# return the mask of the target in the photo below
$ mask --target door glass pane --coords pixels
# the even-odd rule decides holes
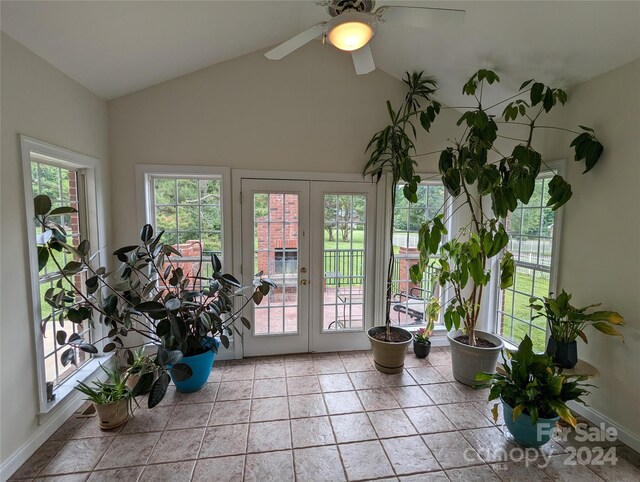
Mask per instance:
[[[260,304],[254,307],[254,327],[256,335],[270,335],[298,333],[298,274],[299,270],[298,247],[298,213],[299,199],[297,194],[263,193],[255,193],[253,199],[254,223],[254,268],[256,273],[261,271],[277,285],[277,289],[272,289]]]
[[[324,199],[324,248],[323,252],[324,270],[323,297],[323,331],[364,330],[364,286],[365,272],[366,196],[361,194],[325,194]]]

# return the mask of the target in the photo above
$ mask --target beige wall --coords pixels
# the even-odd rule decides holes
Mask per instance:
[[[95,157],[106,163],[108,156],[107,108],[106,103],[3,33],[1,39],[1,270],[0,373],[2,388],[0,395],[0,461],[4,462],[31,438],[35,437],[42,427],[38,425],[38,404],[33,324],[29,309],[30,301],[30,285],[27,248],[25,202],[20,151],[19,133]],[[107,183],[108,175],[107,169],[103,167],[101,183],[103,194],[108,197]]]
[[[349,173],[361,173],[365,159],[364,149],[371,136],[388,121],[384,101],[390,99],[397,104],[405,91],[402,82],[378,70],[362,77],[355,74],[350,56],[313,42],[281,61],[269,61],[259,52],[235,59],[109,102],[110,149],[113,180],[112,205],[115,216],[114,231],[116,244],[133,241],[138,229],[134,217],[118,215],[132,210],[135,205],[134,167],[136,163],[228,166],[234,168]],[[438,149],[447,137],[437,128],[432,136],[422,136],[430,145],[420,146],[420,152]],[[431,155],[430,160],[420,159],[422,169],[434,170],[437,157]],[[454,123],[448,121],[441,124],[449,126]],[[439,139],[439,145],[435,145],[433,139]]]
[[[574,196],[564,208],[561,243],[558,286],[574,294],[573,302],[579,306],[602,301],[602,309],[618,310],[626,319],[628,325],[623,328],[625,343],[591,329],[587,333],[589,345],[579,342],[579,356],[596,366],[601,375],[594,382],[598,387],[588,399],[591,408],[626,429],[640,442],[640,420],[637,415],[640,396],[640,237],[640,197],[637,192],[640,181],[640,131],[637,123],[640,118],[640,98],[636,92],[640,82],[640,59],[575,87],[569,91],[569,102],[552,124],[577,129],[578,124],[594,127],[605,149],[599,165],[583,176],[584,163],[574,163],[569,149],[550,146],[547,158],[567,158],[567,179],[572,184]],[[573,136],[560,134],[567,147]]]

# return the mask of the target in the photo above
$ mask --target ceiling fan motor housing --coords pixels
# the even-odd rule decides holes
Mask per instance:
[[[332,17],[336,17],[344,13],[349,11],[369,13],[373,11],[375,4],[375,0],[329,0],[327,7],[328,12]]]

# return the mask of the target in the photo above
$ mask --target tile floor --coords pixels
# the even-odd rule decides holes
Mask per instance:
[[[476,391],[452,381],[449,351],[435,346],[427,360],[420,360],[408,353],[405,372],[397,375],[383,375],[374,370],[370,353],[310,354],[216,362],[207,386],[196,394],[178,394],[172,386],[161,405],[149,411],[143,401],[127,424],[115,432],[100,432],[95,418],[83,419],[71,417],[11,478],[43,481],[262,481],[342,481],[346,480],[457,481],[640,481],[640,454],[625,446],[616,446],[617,464],[572,465],[575,440],[549,442],[542,452],[527,453],[535,462],[505,461],[504,452],[516,449],[515,455],[525,456],[502,432],[501,425],[492,423],[485,391]]]

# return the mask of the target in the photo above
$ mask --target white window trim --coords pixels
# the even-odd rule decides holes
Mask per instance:
[[[151,203],[150,179],[153,177],[200,178],[220,179],[222,192],[220,200],[222,209],[221,229],[222,249],[228,271],[232,272],[234,253],[232,239],[232,206],[231,173],[230,168],[224,167],[181,165],[165,165],[135,164],[136,186],[137,218],[139,228],[148,223],[155,226]],[[238,350],[241,355],[241,344],[236,342],[235,337],[231,336],[229,350],[221,346],[216,357],[221,360],[237,358]]]
[[[81,170],[85,177],[85,187],[87,234],[93,252],[99,251],[102,246],[101,241],[105,239],[103,227],[101,223],[103,213],[101,189],[98,182],[100,169],[100,163],[98,159],[26,136],[20,135],[26,213],[31,293],[30,315],[34,332],[33,336],[36,354],[36,366],[38,385],[39,413],[41,423],[52,410],[61,403],[70,399],[78,382],[94,377],[99,371],[99,365],[108,361],[112,355],[94,355],[91,360],[60,384],[55,391],[56,397],[54,401],[48,403],[46,395],[46,377],[44,361],[44,350],[40,328],[41,320],[40,294],[36,234],[31,171],[31,154],[34,153],[44,160],[51,159],[51,164]],[[94,339],[101,339],[104,333],[103,326],[97,322],[94,329]],[[100,250],[95,263],[102,264],[106,258]],[[101,354],[102,342],[95,345]]]
[[[498,336],[507,344],[513,346],[514,342],[505,338],[498,334],[498,310],[500,298],[499,267],[501,256],[495,258],[492,267],[491,279],[489,287],[490,298],[487,303],[483,303],[484,309],[483,310],[490,332]],[[550,292],[557,293],[557,288],[558,270],[560,263],[560,246],[562,219],[563,208],[561,207],[555,213],[553,229],[552,254],[552,259],[550,270],[549,288]],[[566,159],[547,162],[541,167],[540,174],[554,172],[564,177],[566,170]],[[547,324],[545,331],[547,341],[550,335]]]

